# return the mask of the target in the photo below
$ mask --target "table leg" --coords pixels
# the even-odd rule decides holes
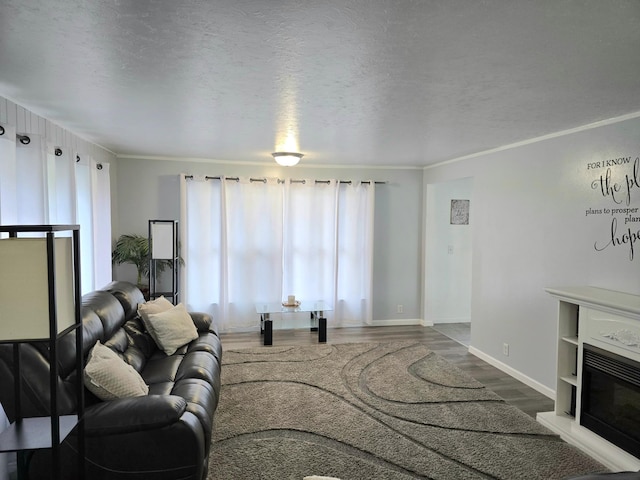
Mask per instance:
[[[272,332],[273,328],[272,321],[270,318],[269,314],[265,314],[264,323],[264,340],[263,344],[266,345],[272,345],[273,340],[272,339]]]
[[[317,320],[318,317],[317,312],[312,311],[311,313],[310,311],[310,331],[313,332],[318,331]]]
[[[318,332],[318,342],[321,343],[326,343],[327,341],[327,322],[326,318],[322,317],[318,318],[318,320],[319,325]]]

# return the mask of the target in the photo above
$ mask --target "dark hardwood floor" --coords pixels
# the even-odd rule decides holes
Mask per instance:
[[[337,344],[341,343],[386,342],[409,340],[418,340],[426,343],[429,348],[476,379],[508,402],[534,418],[537,412],[553,410],[553,401],[547,397],[468,352],[467,347],[430,327],[414,326],[386,326],[382,327],[366,326],[365,327],[331,328],[327,331],[328,343]],[[317,333],[312,333],[305,329],[296,329],[292,330],[273,330],[273,345],[309,345],[317,343]],[[245,332],[241,333],[225,333],[220,335],[224,350],[231,350],[249,347],[262,346],[262,338],[258,332]]]

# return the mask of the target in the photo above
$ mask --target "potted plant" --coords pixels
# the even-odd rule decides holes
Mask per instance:
[[[147,297],[149,291],[148,282],[150,263],[151,258],[150,256],[149,241],[148,237],[136,234],[123,234],[116,241],[112,254],[112,264],[117,265],[127,263],[135,265],[137,270],[137,285]],[[173,264],[172,260],[156,260],[156,270],[158,274],[163,272],[167,268],[171,268]],[[183,265],[184,261],[179,257],[180,264]],[[147,284],[143,284],[143,280],[146,280]]]
[[[149,272],[149,245],[148,238],[135,234],[124,234],[119,237],[115,244],[112,254],[112,264],[117,265],[127,263],[135,265],[137,269],[137,285],[140,286],[143,278],[148,278]]]

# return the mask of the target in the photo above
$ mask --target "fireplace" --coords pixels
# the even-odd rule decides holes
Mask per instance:
[[[613,471],[640,471],[640,296],[589,286],[546,288],[548,292],[558,299],[557,324],[557,359],[555,401],[554,411],[537,413],[538,421]]]
[[[636,457],[640,457],[640,363],[594,346],[584,343],[583,358],[580,424]]]

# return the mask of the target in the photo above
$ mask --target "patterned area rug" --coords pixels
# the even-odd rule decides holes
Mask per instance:
[[[347,344],[259,348],[225,351],[222,373],[223,387],[216,418],[208,479],[301,479],[305,476],[320,475],[351,479],[400,479],[423,478],[449,480],[472,479],[563,479],[574,475],[606,470],[603,466],[562,441],[548,430],[420,343],[400,342],[375,344]]]

